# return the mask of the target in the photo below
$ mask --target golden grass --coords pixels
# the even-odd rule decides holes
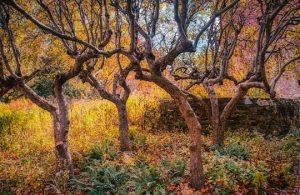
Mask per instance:
[[[54,175],[55,167],[54,142],[51,115],[25,99],[20,99],[7,104],[0,103],[0,135],[1,139],[0,144],[0,181],[3,180],[11,182],[16,182],[16,188],[27,186],[32,186],[29,188],[41,189],[43,183],[48,180]],[[91,100],[87,101],[82,100],[70,102],[70,130],[69,135],[70,147],[75,161],[79,163],[84,161],[84,156],[91,148],[104,140],[111,140],[117,143],[118,131],[118,118],[115,106],[110,102],[103,100]],[[127,102],[130,125],[132,129],[137,128],[143,123],[144,112],[147,108],[156,106],[157,102],[150,95],[146,98],[142,96],[132,96]]]

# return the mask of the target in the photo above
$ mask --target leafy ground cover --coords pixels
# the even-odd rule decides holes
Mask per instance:
[[[157,106],[154,100],[145,100],[140,97],[132,97],[128,103],[130,121],[131,125],[130,134],[133,141],[134,152],[122,154],[118,149],[118,128],[116,122],[108,119],[115,117],[114,108],[107,101],[88,101],[74,102],[71,106],[71,118],[70,143],[75,165],[76,178],[68,183],[65,176],[54,177],[55,167],[55,157],[53,151],[52,125],[50,116],[30,103],[24,100],[19,100],[10,104],[2,104],[0,116],[0,194],[14,194],[39,193],[43,192],[52,193],[105,194],[167,194],[171,193],[192,194],[198,193],[188,187],[189,173],[188,168],[188,137],[185,133],[154,130],[150,132],[143,125],[143,115],[145,108]],[[234,193],[249,194],[268,192],[275,192],[286,187],[294,182],[295,178],[292,173],[293,162],[300,151],[300,130],[295,130],[283,137],[262,134],[250,128],[227,132],[226,148],[211,147],[211,134],[203,135],[203,159],[205,176],[205,186],[199,193],[208,194],[230,194]]]

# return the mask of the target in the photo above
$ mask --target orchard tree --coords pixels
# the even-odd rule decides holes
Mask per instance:
[[[119,117],[120,141],[120,147],[122,151],[131,151],[131,144],[129,134],[128,119],[127,115],[126,102],[129,96],[130,90],[127,85],[125,80],[129,72],[131,65],[124,71],[120,67],[120,74],[115,76],[115,86],[119,86],[124,89],[124,94],[121,98],[114,89],[112,93],[107,90],[103,86],[92,72],[100,57],[104,61],[120,50],[120,48],[112,49],[112,51],[107,52],[103,51],[105,47],[110,48],[112,47],[111,41],[113,33],[112,29],[112,25],[110,21],[110,12],[114,12],[110,8],[106,0],[75,1],[54,1],[54,6],[50,1],[36,0],[42,9],[42,13],[48,17],[43,23],[39,20],[35,18],[14,1],[9,1],[11,6],[31,21],[41,29],[61,39],[68,55],[72,58],[76,59],[85,54],[85,59],[81,60],[73,69],[73,71],[70,75],[60,79],[61,86],[69,80],[77,76],[82,72],[81,78],[91,84],[99,93],[101,97],[110,101],[115,104],[118,110]],[[115,24],[117,28],[117,18],[115,17]],[[115,40],[119,39],[120,35],[118,35]],[[44,23],[49,23],[49,25],[45,25]],[[115,45],[119,47],[120,43]],[[79,25],[76,21],[80,21]],[[104,68],[101,64],[100,68]],[[119,65],[121,63],[118,59]]]
[[[53,35],[61,40],[62,45],[65,47],[66,52],[74,61],[69,70],[60,73],[56,75],[52,85],[52,90],[56,104],[54,105],[37,94],[22,81],[18,85],[29,99],[39,106],[48,111],[53,115],[54,127],[54,132],[56,151],[58,162],[58,167],[57,172],[60,173],[64,168],[65,163],[68,168],[70,177],[73,177],[74,172],[72,160],[68,142],[68,135],[70,123],[68,115],[68,105],[64,95],[63,86],[71,79],[79,75],[85,63],[90,60],[102,56],[108,57],[114,54],[118,50],[104,51],[104,47],[108,44],[111,35],[110,31],[104,31],[108,28],[104,26],[98,26],[97,33],[102,35],[99,31],[107,33],[100,38],[98,37],[91,37],[90,39],[88,32],[83,28],[87,19],[79,15],[74,15],[76,14],[69,9],[78,9],[80,13],[83,4],[78,3],[68,4],[64,1],[56,1],[54,5],[51,4],[51,8],[42,0],[38,0],[37,2],[46,13],[48,25],[46,25],[23,9],[22,7],[14,1],[3,1],[8,5],[16,10],[32,22],[42,30]],[[10,38],[11,46],[17,55],[14,54],[16,63],[16,67],[21,67],[20,56],[15,43],[14,39]],[[24,81],[24,79],[19,73],[9,69],[8,63],[6,63],[7,68],[14,79]],[[8,26],[6,30],[9,35],[11,31]],[[9,17],[7,17],[2,20],[8,21]],[[1,3],[2,9],[6,6],[2,3]],[[77,32],[82,38],[77,37]],[[76,21],[82,21],[79,25]],[[4,51],[2,58],[6,61],[4,57]],[[51,9],[55,10],[52,13]],[[87,41],[84,40],[86,37]],[[3,9],[7,10],[8,8]]]
[[[6,5],[1,4],[0,10],[1,18],[2,31],[0,41],[1,65],[2,63],[6,69],[7,74],[9,74],[8,78],[13,81],[9,88],[18,87],[24,94],[27,97],[36,104],[43,109],[49,112],[53,115],[54,126],[54,130],[56,146],[56,153],[58,161],[58,170],[60,172],[65,160],[67,160],[69,168],[70,174],[73,175],[73,168],[72,161],[69,150],[68,145],[63,145],[65,137],[63,137],[62,130],[58,120],[59,120],[58,111],[58,106],[53,105],[51,102],[46,100],[34,92],[26,83],[26,76],[23,76],[22,69],[24,67],[23,63],[21,59],[21,54],[16,42],[14,34],[10,26],[10,20],[12,16],[11,11]],[[13,50],[11,55],[13,60],[9,60],[8,56],[9,50]],[[8,42],[4,46],[4,41]],[[0,78],[4,78],[4,76]],[[67,143],[67,141],[64,142]]]
[[[180,66],[175,69],[172,74],[176,80],[189,79],[193,81],[185,88],[188,90],[195,85],[203,85],[207,92],[210,100],[211,116],[211,123],[214,133],[214,144],[224,146],[224,135],[227,120],[234,111],[236,105],[247,93],[250,89],[255,88],[261,89],[270,94],[271,99],[275,97],[275,88],[276,84],[288,66],[296,65],[299,58],[299,40],[296,38],[300,35],[296,30],[299,25],[299,11],[300,5],[299,1],[280,1],[276,2],[270,1],[258,1],[254,2],[247,2],[241,3],[214,23],[207,32],[205,41],[206,45],[200,56],[202,64]],[[235,94],[220,112],[218,97],[215,91],[215,87],[223,84],[225,80],[232,81],[235,85]],[[244,79],[238,80],[238,75],[234,72],[236,66],[240,66]],[[245,56],[244,61],[242,56]],[[227,85],[224,87],[231,87]],[[237,64],[233,63],[240,62]]]
[[[127,84],[126,79],[128,75],[132,70],[134,66],[130,62],[124,69],[123,65],[125,61],[120,59],[120,54],[118,53],[114,56],[116,56],[115,64],[110,64],[106,63],[106,58],[102,58],[98,64],[98,59],[90,61],[87,65],[85,70],[81,74],[80,76],[83,82],[87,82],[98,91],[99,95],[103,98],[111,102],[116,106],[118,114],[119,126],[119,131],[120,151],[131,151],[132,147],[129,134],[129,130],[128,115],[127,110],[126,103],[130,95],[131,91]],[[117,67],[118,71],[114,75],[112,82],[112,90],[108,89],[103,83],[101,83],[97,75],[106,67],[104,66]],[[115,44],[117,48],[121,48],[121,42],[122,30],[121,19],[117,8],[114,13],[115,14],[114,27],[115,31],[114,35],[115,39]],[[104,13],[104,19],[103,23],[108,27],[107,31],[111,31],[110,26],[110,16],[108,6],[105,0],[103,1]],[[122,91],[118,94],[118,89]],[[82,13],[86,15],[83,9]],[[88,31],[92,32],[92,28]],[[103,76],[99,77],[103,79]],[[91,28],[91,26],[88,27]]]
[[[235,5],[232,9],[225,13],[216,20],[214,20],[208,29],[201,38],[201,41],[203,45],[200,51],[185,57],[176,64],[178,66],[169,70],[176,81],[183,80],[192,80],[192,82],[183,89],[189,91],[194,85],[202,85],[207,93],[210,101],[210,105],[203,102],[201,97],[191,94],[194,99],[201,101],[205,108],[209,109],[206,113],[211,122],[213,133],[214,144],[217,145],[223,146],[223,139],[224,135],[225,121],[221,120],[223,112],[220,112],[219,99],[215,91],[215,86],[223,84],[226,79],[238,85],[236,78],[229,73],[231,60],[235,53],[235,49],[238,43],[240,36],[239,36],[245,23],[246,14],[245,10],[245,6],[240,6],[241,3]]]
[[[201,188],[203,181],[203,169],[201,153],[201,125],[194,111],[191,107],[188,101],[188,94],[162,74],[167,66],[173,66],[173,63],[178,56],[186,52],[195,52],[198,43],[201,36],[217,18],[230,9],[238,2],[238,0],[225,3],[225,1],[218,1],[212,5],[214,11],[207,17],[210,19],[201,26],[201,22],[198,22],[198,32],[194,42],[189,39],[188,34],[188,28],[195,15],[206,7],[205,3],[185,0],[174,0],[174,2],[156,0],[151,3],[135,0],[127,0],[126,3],[122,1],[112,1],[113,5],[120,10],[120,12],[128,19],[131,42],[129,50],[121,50],[121,53],[127,57],[135,67],[136,79],[152,82],[168,93],[175,101],[188,127],[189,131],[190,143],[189,147],[190,151],[190,167],[191,179],[190,186],[197,189]],[[177,29],[173,45],[167,52],[163,53],[155,46],[158,36],[158,29],[164,29],[168,25],[175,25]],[[173,21],[163,22],[166,15],[173,15]],[[169,32],[161,30],[164,35]],[[164,6],[164,10],[159,9]]]

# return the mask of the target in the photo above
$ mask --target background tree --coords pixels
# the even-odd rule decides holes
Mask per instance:
[[[299,51],[296,51],[300,44],[295,39],[298,33],[294,31],[296,25],[299,25],[299,2],[283,1],[279,3],[258,1],[256,2],[240,3],[237,8],[220,18],[216,25],[211,25],[210,29],[207,33],[206,48],[202,53],[204,65],[198,64],[193,67],[189,65],[177,68],[172,72],[176,80],[185,79],[190,79],[194,80],[186,87],[187,90],[196,85],[203,85],[209,95],[211,108],[211,123],[215,134],[214,139],[214,143],[221,146],[224,146],[224,137],[225,125],[228,119],[234,110],[236,105],[247,93],[251,88],[259,88],[270,94],[271,98],[275,98],[275,87],[277,82],[287,67],[295,63],[299,58]],[[220,113],[218,98],[215,92],[215,87],[223,84],[225,80],[233,81],[236,86],[236,92]],[[244,53],[247,58],[252,60],[252,62],[246,60],[234,65],[235,56],[242,57],[235,52]],[[234,72],[234,66],[245,67],[249,68],[242,68],[244,79],[238,79],[238,74]],[[175,74],[181,71],[183,75]],[[275,73],[270,70],[278,69]],[[227,84],[225,87],[232,87]],[[228,31],[230,28],[232,32]]]
[[[119,129],[120,151],[131,151],[132,148],[129,133],[128,115],[127,112],[126,103],[129,97],[131,91],[129,87],[126,82],[126,79],[128,75],[133,68],[133,64],[129,64],[126,68],[122,67],[124,60],[121,60],[118,52],[116,56],[115,64],[110,64],[106,63],[106,59],[103,57],[99,65],[98,60],[94,60],[89,62],[85,71],[82,72],[81,77],[83,82],[87,82],[98,91],[99,95],[103,98],[111,102],[116,106],[119,118]],[[114,76],[112,79],[112,89],[110,90],[105,87],[99,80],[97,76],[103,69],[105,65],[108,66],[118,67],[118,72],[114,74]],[[114,27],[115,25],[115,44],[117,48],[121,48],[121,33],[122,27],[118,10],[116,8],[115,13]],[[106,32],[111,31],[110,27],[109,18],[110,18],[109,9],[106,1],[103,1],[104,15],[104,22],[106,26]],[[118,93],[118,88],[121,88],[122,90],[121,94]],[[95,74],[93,72],[97,67]],[[99,16],[102,16],[101,12]],[[92,32],[92,29],[89,31]],[[100,8],[102,11],[102,7]]]

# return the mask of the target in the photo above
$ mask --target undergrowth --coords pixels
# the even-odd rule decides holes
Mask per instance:
[[[115,107],[108,102],[99,100],[74,102],[70,106],[71,125],[69,138],[72,155],[74,159],[76,178],[69,183],[54,176],[55,170],[55,159],[51,116],[46,112],[24,100],[19,100],[10,104],[0,104],[0,194],[11,194],[15,193],[22,194],[31,192],[36,193],[41,192],[50,187],[62,193],[69,191],[76,193],[82,192],[90,194],[126,194],[130,192],[137,194],[162,194],[179,192],[183,193],[189,189],[187,185],[189,178],[188,161],[189,157],[188,140],[188,135],[184,133],[162,132],[150,133],[144,125],[144,110],[150,107],[156,108],[157,104],[154,99],[145,100],[141,97],[134,96],[129,99],[128,106],[130,126],[130,135],[133,145],[134,153],[119,153],[117,121],[110,119],[117,118]],[[293,130],[283,138],[274,136],[266,139],[259,132],[244,130],[226,133],[227,141],[224,148],[215,148],[204,151],[203,158],[205,177],[205,185],[203,189],[203,193],[219,194],[264,192],[272,187],[283,188],[295,180],[292,174],[293,159],[300,153],[300,130]],[[208,135],[203,137],[203,145],[209,146],[212,138]]]

